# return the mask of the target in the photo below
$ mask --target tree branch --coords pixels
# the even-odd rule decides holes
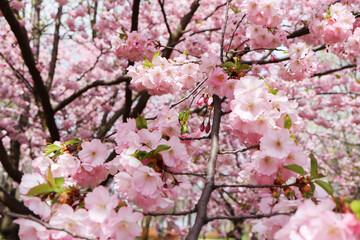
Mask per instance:
[[[193,209],[185,211],[169,213],[165,212],[156,213],[152,212],[142,212],[143,215],[148,216],[181,216],[188,215],[194,213],[196,213],[197,209],[196,205]]]
[[[52,141],[56,141],[60,139],[59,131],[55,122],[54,112],[50,103],[50,98],[39,71],[36,67],[34,56],[30,47],[28,38],[27,33],[24,27],[22,27],[12,11],[7,0],[0,0],[0,9],[3,15],[10,26],[12,31],[17,39],[22,55],[24,61],[29,70],[29,72],[32,77],[34,82],[34,86],[35,94],[39,97],[43,110],[46,120],[46,124],[49,130],[51,137]]]
[[[167,20],[167,16],[164,8],[164,4],[165,0],[161,1],[162,0],[158,0],[159,4],[161,8],[162,13],[164,20],[166,26],[170,37],[172,33],[171,34],[171,30]]]
[[[350,65],[346,65],[339,68],[333,69],[318,73],[316,73],[311,77],[318,77],[329,74],[339,71],[350,68],[355,68],[358,66],[355,64],[348,64]]]
[[[14,197],[9,194],[6,190],[1,187],[0,188],[0,202],[7,207],[13,212],[21,214],[25,214],[34,216],[35,217],[40,218],[36,215],[19,201]]]
[[[87,91],[92,88],[99,86],[106,86],[115,85],[119,83],[124,82],[130,79],[128,76],[124,75],[125,76],[121,76],[116,79],[112,81],[106,81],[98,80],[80,89],[70,96],[61,102],[54,108],[54,112],[56,112],[62,109],[73,101]]]
[[[23,175],[23,173],[18,170],[10,161],[10,159],[6,150],[3,144],[2,139],[0,139],[0,161],[2,165],[11,178],[18,183],[20,183]]]
[[[48,91],[51,88],[54,76],[56,66],[58,50],[58,46],[60,38],[59,32],[60,32],[61,19],[62,13],[62,5],[60,5],[55,19],[55,29],[54,33],[53,46],[51,55],[51,59],[49,67],[49,71],[47,81],[46,83]]]
[[[221,118],[222,114],[221,107],[221,99],[216,95],[213,96],[214,102],[214,112],[212,129],[211,134],[211,144],[210,155],[208,164],[207,169],[207,173],[206,182],[204,187],[200,198],[197,204],[198,209],[197,214],[194,225],[190,230],[189,234],[186,238],[186,240],[197,240],[199,235],[202,228],[207,222],[207,207],[211,194],[214,189],[214,179],[217,157],[218,157],[219,143],[219,135]]]
[[[175,31],[170,36],[167,45],[169,47],[174,47],[174,45],[173,44],[177,42],[184,33],[185,30],[191,19],[196,11],[200,5],[199,2],[201,0],[196,0],[191,4],[190,9],[190,11],[185,15],[184,15],[180,21],[180,23],[177,27]],[[164,57],[168,59],[170,56],[173,50],[169,48],[166,48],[162,55]]]
[[[292,211],[288,212],[277,212],[266,214],[247,215],[237,216],[219,216],[211,217],[207,218],[207,221],[210,222],[216,220],[226,220],[235,221],[249,219],[256,219],[269,218],[273,216],[282,215],[287,215],[289,216],[296,212],[295,211]]]

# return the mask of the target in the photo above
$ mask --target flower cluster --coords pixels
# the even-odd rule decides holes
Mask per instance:
[[[153,95],[173,94],[181,90],[185,90],[193,88],[197,82],[202,81],[202,74],[198,65],[190,62],[186,62],[186,56],[182,55],[172,62],[162,57],[155,55],[151,63],[149,62],[139,62],[132,66],[128,67],[128,75],[133,78],[131,83],[134,88],[138,90],[147,89],[150,94]]]
[[[281,75],[285,80],[295,80],[299,81],[312,76],[317,70],[316,57],[313,51],[304,44],[306,43],[298,43],[290,45],[289,49],[290,61],[287,68],[287,71]]]
[[[128,59],[131,61],[140,61],[144,59],[144,58],[151,59],[156,51],[154,43],[145,38],[145,35],[135,31],[123,35],[123,39],[117,38],[113,40],[113,48],[115,50],[117,57],[122,58]]]
[[[288,239],[292,240],[299,239],[321,239],[336,240],[334,239],[353,240],[358,239],[360,232],[359,233],[360,221],[355,216],[355,215],[349,212],[343,217],[339,214],[332,211],[335,207],[335,203],[330,200],[325,200],[316,206],[311,200],[305,200],[298,208],[295,214],[293,215],[285,226],[275,234],[275,239]]]
[[[264,1],[260,0],[253,0],[249,1],[244,1],[243,3],[243,7],[244,7],[248,17],[251,22],[255,24],[264,26],[265,27],[277,27],[282,21],[281,15],[281,11],[278,5],[278,1],[274,0],[268,0]]]
[[[355,22],[355,18],[352,13],[348,10],[346,6],[340,3],[335,4],[330,6],[329,12],[322,21],[315,19],[311,22],[310,26],[310,32],[315,35],[321,37],[325,43],[330,44],[334,44],[340,42],[342,42],[347,39],[352,34],[353,24]]]
[[[187,163],[188,155],[185,145],[181,142],[177,136],[164,136],[158,128],[151,129],[143,128],[139,129],[139,125],[137,126],[135,120],[129,119],[127,123],[119,124],[117,128],[116,142],[117,144],[116,151],[119,155],[115,160],[120,172],[114,176],[115,181],[114,188],[118,193],[147,211],[157,211],[173,207],[173,200],[179,196],[182,192],[188,188],[188,184],[182,181],[177,179],[166,170],[180,171],[184,169]]]
[[[252,156],[253,160],[248,169],[259,175],[253,175],[259,180],[264,176],[272,176],[274,178],[282,165],[294,164],[305,165],[307,157],[301,151],[292,138],[290,138],[290,133],[289,129],[297,129],[300,124],[300,118],[294,110],[295,105],[291,105],[286,96],[283,96],[281,91],[269,93],[269,89],[264,81],[252,76],[245,76],[235,85],[234,98],[230,103],[231,110],[230,118],[233,123],[232,127],[238,135],[242,136],[242,141],[248,144],[257,144],[260,140],[260,150],[255,152]]]

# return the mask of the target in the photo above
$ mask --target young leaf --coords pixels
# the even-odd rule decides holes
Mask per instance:
[[[68,145],[76,143],[81,143],[81,140],[77,138],[74,138],[70,140],[65,142],[66,145]]]
[[[147,129],[147,124],[146,119],[142,116],[140,116],[136,118],[136,126],[138,130],[140,130],[144,128]]]
[[[165,151],[170,149],[171,147],[167,145],[160,145],[153,151],[152,152],[154,155],[162,151]]]
[[[320,180],[315,180],[315,183],[324,189],[329,195],[333,196],[333,191],[334,193],[333,189],[330,184],[324,181]]]
[[[238,71],[251,69],[251,66],[247,64],[242,64],[239,62],[237,62],[237,66],[236,66]]]
[[[289,129],[290,129],[292,125],[292,121],[290,117],[288,116],[290,115],[286,115],[284,124],[284,128]]]
[[[160,52],[156,52],[153,57],[152,59],[152,63],[156,57],[160,55]]]
[[[153,65],[148,59],[144,58],[145,65],[144,63],[143,67],[146,68],[154,66]]]
[[[317,161],[313,154],[311,152],[310,156],[311,162],[310,175],[311,177],[319,175],[317,173],[318,166]]]
[[[290,164],[292,165],[283,166],[283,167],[299,174],[303,176],[304,174],[305,176],[305,170],[300,166],[296,164]]]
[[[229,68],[235,67],[235,64],[232,62],[230,61],[228,61],[223,63],[219,66]]]
[[[51,167],[49,166],[45,175],[45,178],[46,180],[52,188],[56,186],[54,177],[53,176],[51,171]]]
[[[183,119],[183,115],[184,116],[182,112],[179,112],[179,121],[180,121]]]
[[[141,161],[147,158],[151,157],[150,154],[145,151],[137,151],[137,152],[131,155],[132,156],[137,158]]]
[[[187,120],[189,116],[189,108],[185,113],[183,119],[184,122],[187,121]]]
[[[64,177],[58,177],[60,178],[56,178],[54,179],[55,183],[55,186],[59,188],[61,188],[64,183]]]
[[[269,93],[274,94],[272,95],[276,95],[279,90],[277,89],[270,90],[269,88]]]
[[[45,183],[40,185],[39,185],[32,188],[29,191],[26,195],[27,196],[31,196],[42,195],[51,193],[56,192],[54,188],[49,185],[49,183]]]
[[[45,153],[46,151],[45,157],[56,151],[61,149],[62,147],[52,144],[51,145],[47,145],[44,150]]]
[[[188,50],[187,50],[182,53],[185,55],[187,55],[188,54]]]
[[[356,214],[358,219],[360,219],[360,201],[358,200],[353,200],[350,204],[350,208],[352,212]]]

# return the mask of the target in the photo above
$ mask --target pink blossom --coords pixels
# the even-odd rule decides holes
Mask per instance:
[[[85,142],[81,144],[82,149],[79,153],[79,157],[80,159],[83,163],[87,163],[91,166],[97,166],[104,163],[108,155],[108,153],[105,145],[101,143],[101,141],[97,139],[94,139],[90,142]]]
[[[151,195],[155,193],[162,184],[161,177],[160,179],[160,174],[155,172],[153,169],[145,166],[143,166],[139,168],[133,173],[133,187],[138,191],[145,195]]]
[[[292,151],[295,146],[294,140],[290,137],[289,131],[286,129],[281,129],[277,130],[268,130],[268,132],[261,138],[260,143],[260,148],[263,153],[269,156],[277,158],[282,158],[287,157],[290,152]]]

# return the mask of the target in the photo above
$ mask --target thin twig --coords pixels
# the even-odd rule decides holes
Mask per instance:
[[[39,219],[34,217],[35,216],[19,214],[6,211],[7,210],[0,209],[0,214],[9,216],[14,218],[25,219],[36,222],[37,223],[43,226],[47,229],[51,230],[55,230],[65,232],[69,234],[75,238],[79,238],[89,240],[96,240],[93,238],[91,238],[79,235],[76,234],[63,228],[54,227],[44,222]]]
[[[221,46],[220,52],[220,56],[221,62],[223,62],[223,58],[224,40],[225,33],[228,17],[228,15],[230,4],[229,5],[230,0],[227,0],[226,7],[225,17],[225,21],[223,25],[221,37],[221,42],[220,46]]]
[[[171,30],[167,20],[167,16],[164,8],[164,4],[165,0],[161,1],[162,0],[158,0],[158,1],[160,5],[164,20],[166,26],[170,37],[172,33],[171,34]]]
[[[252,149],[259,149],[259,145],[253,145],[255,146],[251,146],[246,148],[236,150],[220,151],[219,150],[219,154],[236,154],[240,152],[244,152],[249,150]]]
[[[205,81],[209,78],[206,78],[196,86],[186,97],[175,103],[170,106],[170,110],[171,109],[176,106],[183,102],[189,98],[190,98],[191,95],[198,90],[203,83],[205,83]]]
[[[202,173],[196,173],[180,172],[175,172],[168,169],[165,169],[164,171],[171,174],[176,175],[183,175],[194,176],[204,178],[206,178],[206,174]]]
[[[277,212],[266,214],[245,215],[239,216],[219,216],[211,217],[207,218],[207,222],[210,222],[216,220],[228,220],[233,221],[237,220],[254,219],[269,218],[273,216],[281,215],[285,215],[289,216],[295,213],[295,209],[294,211],[286,212]]]
[[[193,209],[185,211],[177,212],[161,212],[157,213],[153,212],[142,212],[143,215],[148,216],[181,216],[188,215],[194,213],[196,213],[197,209],[197,207],[196,205]]]
[[[226,54],[228,53],[231,47],[232,42],[236,31],[245,17],[246,15],[245,13],[239,22],[238,22],[235,29],[232,33],[230,40],[230,42],[228,46],[228,48],[226,52]]]

